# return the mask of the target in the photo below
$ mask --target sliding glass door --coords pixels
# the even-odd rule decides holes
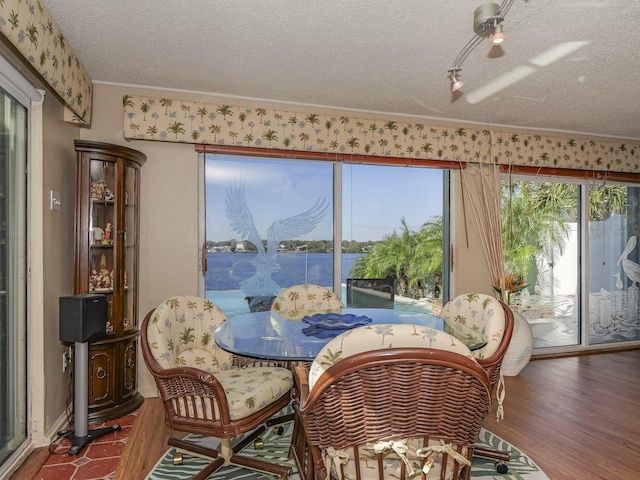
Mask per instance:
[[[0,464],[4,463],[7,459],[27,438],[26,389],[26,210],[27,109],[0,87],[0,117],[2,124],[0,140]]]
[[[442,306],[443,282],[443,258],[449,258],[443,252],[447,227],[443,222],[444,214],[444,201],[445,171],[434,168],[412,168],[378,165],[344,164],[342,168],[342,259],[343,283],[347,282],[346,303],[352,302],[358,306],[379,306],[383,305],[430,312]],[[395,294],[391,303],[388,296],[389,286],[393,286]]]
[[[638,291],[640,280],[640,247],[637,242],[640,231],[640,187],[620,185],[590,185],[588,192],[589,216],[588,227],[588,338],[590,344],[609,344],[640,340],[640,298]]]
[[[522,311],[534,330],[534,348],[579,345],[581,336],[581,328],[578,320],[580,310],[578,281],[580,268],[578,251],[580,243],[578,232],[579,218],[579,206],[578,185],[552,181],[512,180],[503,182],[503,242],[506,271],[515,278],[523,278],[525,287],[512,296],[512,308]]]
[[[611,183],[597,183],[580,180],[537,178],[519,176],[503,182],[503,244],[507,271],[524,278],[525,287],[513,297],[513,307],[522,312],[532,326],[535,348],[539,352],[552,350],[573,351],[596,345],[618,344],[640,340],[640,297],[638,290],[640,279],[640,250],[637,239],[640,229],[640,187]]]
[[[328,162],[297,161],[248,157],[209,156],[205,158],[206,194],[206,259],[207,271],[205,281],[206,296],[222,309],[228,316],[253,310],[269,310],[272,299],[284,288],[296,284],[313,283],[332,289],[333,283],[333,164]]]
[[[270,300],[284,288],[297,284],[314,283],[335,290],[347,305],[347,280],[355,278],[377,279],[393,286],[395,302],[387,305],[431,311],[433,301],[440,303],[443,286],[443,238],[443,199],[444,171],[439,169],[413,168],[382,165],[353,165],[326,161],[215,155],[207,154],[204,160],[205,167],[206,241],[203,254],[206,259],[205,295],[229,315],[270,308]]]

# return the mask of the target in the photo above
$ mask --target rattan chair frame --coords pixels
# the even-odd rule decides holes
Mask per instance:
[[[392,348],[381,350],[374,350],[350,356],[328,368],[309,391],[308,364],[294,364],[297,398],[293,401],[301,431],[294,441],[292,452],[303,478],[323,480],[328,476],[322,457],[321,449],[331,447],[341,449],[384,440],[403,438],[441,439],[459,446],[459,452],[466,450],[465,457],[470,460],[483,422],[490,410],[491,400],[490,382],[486,371],[474,360],[450,351],[425,348]],[[471,467],[455,464],[452,478],[468,480]],[[401,472],[404,478],[406,472],[403,465]]]
[[[285,395],[276,401],[247,417],[235,420],[231,419],[227,397],[221,384],[214,375],[203,370],[191,367],[162,368],[157,362],[150,349],[147,338],[147,329],[155,309],[145,316],[141,328],[141,349],[144,360],[155,381],[165,412],[165,421],[168,427],[175,431],[216,437],[221,439],[221,449],[217,450],[203,447],[179,438],[169,438],[168,444],[177,448],[211,458],[212,462],[196,476],[194,480],[204,479],[223,466],[234,464],[283,476],[289,475],[291,468],[254,458],[246,457],[236,454],[245,446],[250,443],[265,430],[264,423],[288,405],[291,399],[291,395]],[[243,357],[233,360],[238,369],[264,363],[257,360],[252,363]],[[196,405],[209,412],[212,418],[208,419],[199,418],[195,415]],[[231,448],[230,440],[235,437],[251,431],[242,442]],[[191,408],[183,408],[181,415],[176,408],[176,401]]]
[[[492,396],[501,396],[504,392],[498,391],[502,382],[500,382],[501,374],[501,366],[512,337],[514,326],[514,316],[512,311],[506,303],[497,299],[503,309],[505,321],[504,326],[504,332],[498,347],[491,356],[484,358],[477,358],[477,362],[485,369],[490,380],[491,390]],[[493,449],[483,448],[476,448],[476,454],[483,458],[492,459],[497,461],[499,470],[501,464],[506,464],[510,459],[509,453]]]
[[[504,332],[500,344],[494,353],[490,357],[477,359],[478,363],[487,371],[491,382],[492,390],[495,389],[500,377],[500,373],[502,362],[508,348],[513,333],[514,323],[514,316],[512,311],[508,305],[502,301],[498,300],[504,312],[505,319]]]

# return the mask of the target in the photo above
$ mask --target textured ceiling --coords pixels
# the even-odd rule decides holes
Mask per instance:
[[[640,0],[561,1],[557,0],[515,0],[503,24],[507,40],[503,47],[491,47],[486,39],[468,57],[463,65],[464,92],[452,94],[447,72],[461,48],[473,35],[473,13],[482,1],[384,0],[326,0],[315,2],[287,0],[222,1],[218,0],[42,0],[94,81],[190,91],[321,106],[532,129],[553,130],[640,140]]]

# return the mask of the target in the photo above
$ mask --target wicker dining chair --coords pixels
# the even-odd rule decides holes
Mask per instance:
[[[339,480],[352,479],[358,480],[392,478],[400,480],[415,478],[437,478],[469,480],[471,460],[482,423],[490,409],[490,386],[487,374],[463,343],[445,332],[421,326],[405,324],[383,324],[353,329],[333,339],[324,347],[310,366],[301,363],[294,366],[297,396],[294,403],[299,429],[294,435],[292,452],[303,479],[324,480],[330,476]]]
[[[286,288],[277,295],[272,304],[271,309],[284,318],[291,320],[300,321],[304,316],[319,313],[329,313],[339,311],[344,308],[344,304],[336,295],[333,291],[319,285],[311,284],[301,284]]]
[[[207,457],[213,460],[193,479],[205,479],[222,467],[232,464],[284,476],[289,474],[291,468],[259,459],[240,456],[237,452],[256,439],[266,428],[263,424],[289,404],[293,380],[291,370],[274,366],[252,366],[248,359],[237,358],[217,346],[213,338],[214,331],[227,317],[211,302],[203,298],[192,296],[177,296],[168,299],[146,315],[141,328],[141,347],[144,360],[154,379],[164,406],[166,423],[172,430],[220,438],[220,450],[205,448],[185,439],[169,438],[168,444],[178,449],[178,455],[173,460],[179,463],[178,456],[184,451]],[[231,448],[231,439],[246,433],[245,438]]]
[[[486,371],[489,377],[492,391],[497,400],[497,406],[496,413],[498,421],[502,420],[504,414],[502,406],[505,394],[504,380],[501,370],[501,366],[512,336],[514,324],[514,316],[508,305],[492,296],[478,293],[466,293],[455,297],[445,305],[440,313],[445,322],[445,331],[448,331],[447,324],[460,323],[476,330],[487,337],[488,341],[486,346],[473,352],[477,361]],[[480,456],[498,461],[497,468],[499,473],[506,473],[508,468],[505,462],[509,462],[509,455],[505,452],[481,448],[475,451]]]

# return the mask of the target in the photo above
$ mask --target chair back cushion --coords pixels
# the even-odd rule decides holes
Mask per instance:
[[[168,299],[160,304],[155,310],[148,324],[147,331],[147,340],[152,355],[160,367],[167,368],[188,366],[214,373],[232,368],[233,355],[218,347],[214,340],[214,333],[217,327],[226,321],[226,315],[210,301],[200,297],[192,296],[176,296]]]
[[[313,386],[325,370],[339,361],[359,353],[386,348],[416,347],[440,349],[457,353],[472,359],[474,358],[473,354],[463,342],[442,331],[423,326],[408,324],[375,324],[352,329],[336,337],[327,343],[318,354],[312,363],[309,372],[309,389],[312,390]]]
[[[484,347],[473,351],[474,356],[479,359],[491,357],[498,349],[502,341],[505,330],[505,314],[501,304],[496,298],[485,294],[473,293],[468,293],[456,297],[447,303],[442,309],[440,315],[445,321],[445,330],[447,330],[446,325],[453,322],[464,325],[487,337],[488,342]]]
[[[313,284],[301,284],[284,289],[274,300],[272,304],[271,309],[286,319],[300,321],[304,316],[319,313],[328,313],[340,311],[344,306],[343,302],[338,298],[334,292],[324,287]]]

